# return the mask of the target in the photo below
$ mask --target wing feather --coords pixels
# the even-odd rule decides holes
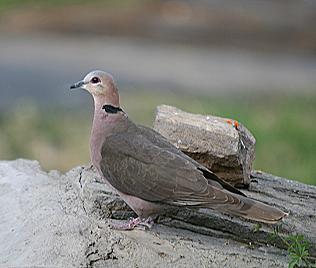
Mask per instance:
[[[210,201],[217,204],[225,204],[230,197],[218,187],[211,187],[204,175],[202,170],[197,167],[196,162],[192,160],[172,145],[149,132],[144,129],[135,127],[131,130],[113,135],[109,136],[103,146],[102,151],[102,160],[100,164],[103,174],[106,175],[108,180],[115,188],[124,193],[138,197],[148,201],[172,204],[198,205]]]
[[[152,202],[157,202],[180,206],[186,206],[203,207],[215,209],[235,215],[258,221],[270,223],[275,223],[288,214],[280,210],[248,198],[243,194],[229,184],[224,182],[210,171],[183,153],[171,144],[163,137],[158,133],[150,129],[143,127],[138,127],[129,121],[129,126],[122,131],[114,131],[112,135],[107,137],[101,151],[102,159],[100,163],[100,167],[103,174],[112,186],[124,193]]]

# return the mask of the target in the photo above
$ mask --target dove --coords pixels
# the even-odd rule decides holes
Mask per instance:
[[[201,208],[206,208],[260,222],[274,224],[288,215],[279,209],[247,197],[246,195],[226,182],[222,180],[211,171],[182,152],[156,131],[150,128],[135,124],[121,108],[118,88],[112,76],[108,73],[97,70],[89,73],[80,81],[72,85],[71,89],[81,88],[87,91],[92,95],[94,102],[94,113],[90,141],[90,153],[91,161],[105,183],[125,201],[138,216],[126,222],[113,224],[113,228],[124,230],[131,230],[139,226],[144,226],[150,228],[153,224],[153,219],[158,215],[163,215],[179,209],[188,208],[196,209]]]

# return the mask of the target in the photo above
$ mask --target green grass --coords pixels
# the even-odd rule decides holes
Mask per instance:
[[[316,268],[316,258],[310,255],[311,243],[305,238],[303,234],[298,234],[296,233],[285,235],[280,234],[281,225],[277,225],[274,229],[270,236],[270,243],[274,244],[273,241],[280,240],[287,249],[289,258],[288,268],[305,267]]]
[[[118,8],[122,9],[131,7],[135,8],[149,2],[153,2],[153,0],[123,0],[119,1],[113,0],[92,0],[88,1],[82,0],[0,0],[0,11],[4,11],[12,9],[21,8],[32,8],[61,7],[65,6],[82,5],[80,6],[95,5],[100,6],[108,8]]]
[[[155,107],[160,104],[170,104],[190,112],[216,115],[235,119],[241,122],[253,133],[257,140],[255,168],[277,175],[316,185],[316,126],[315,122],[316,114],[316,94],[310,94],[305,96],[293,95],[259,95],[250,97],[244,94],[233,96],[198,96],[190,94],[185,94],[136,91],[122,92],[121,102],[124,108],[135,122],[151,126],[154,116]],[[76,109],[53,109],[42,111],[31,103],[27,105],[18,105],[19,109],[14,111],[8,112],[0,116],[0,159],[14,159],[20,157],[38,159],[45,169],[57,169],[65,171],[76,165],[88,163],[89,159],[88,145],[91,122],[91,107]]]

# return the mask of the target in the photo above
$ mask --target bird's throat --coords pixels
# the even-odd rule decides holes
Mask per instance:
[[[94,96],[94,114],[93,123],[90,140],[90,147],[91,159],[93,164],[98,166],[99,162],[101,158],[101,150],[102,146],[105,141],[106,137],[112,133],[112,130],[122,118],[122,114],[117,93],[116,91],[111,95],[102,95]]]

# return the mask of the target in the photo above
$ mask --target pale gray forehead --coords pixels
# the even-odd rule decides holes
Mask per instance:
[[[112,75],[106,72],[98,70],[94,70],[96,71],[92,71],[85,76],[83,80],[86,82],[88,82],[94,77],[98,77],[102,80],[100,81],[109,80],[113,81],[113,79]]]

